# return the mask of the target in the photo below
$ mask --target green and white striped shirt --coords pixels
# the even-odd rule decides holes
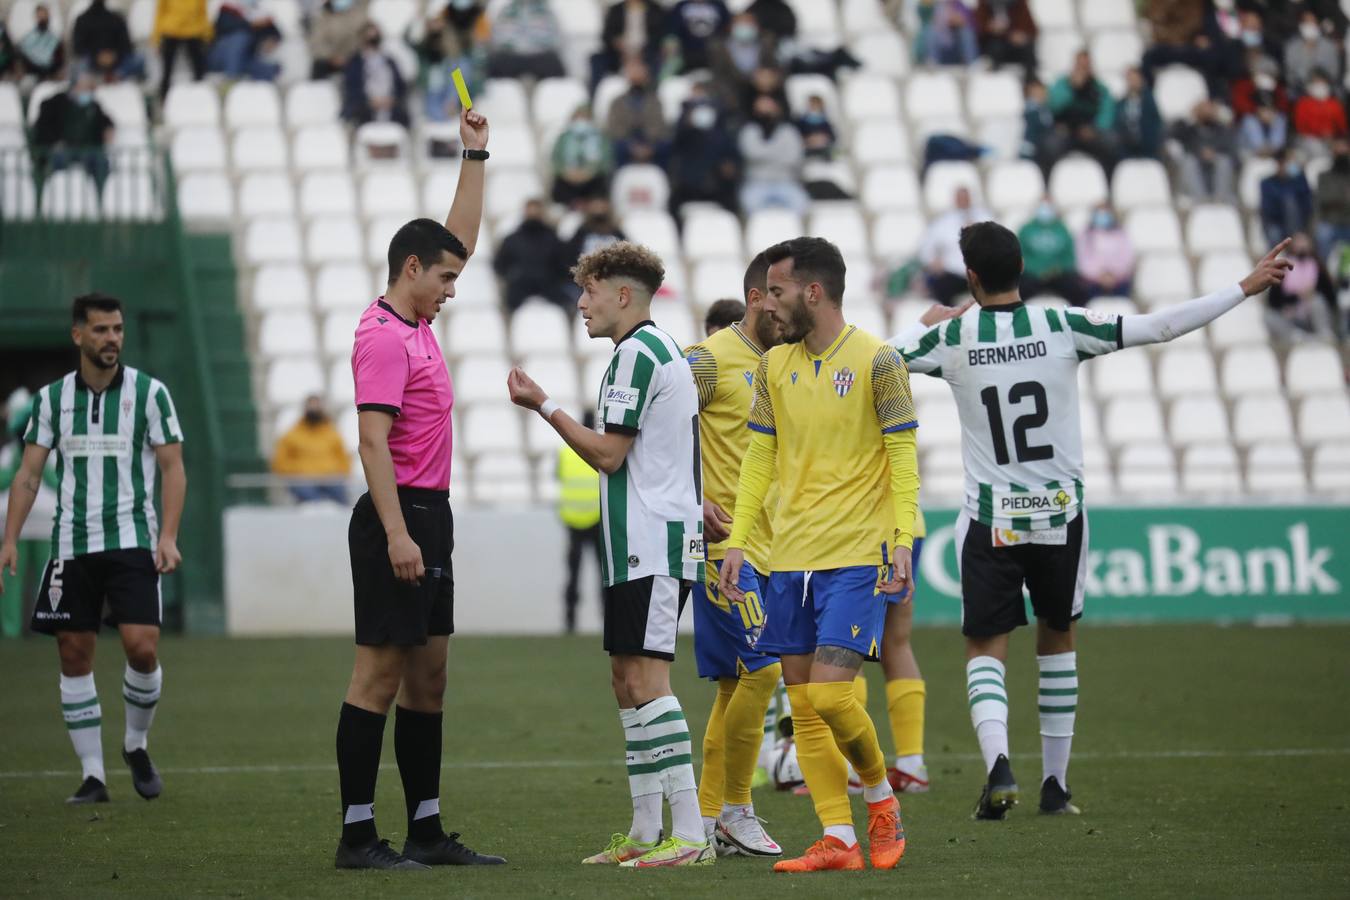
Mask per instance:
[[[953,391],[961,424],[966,508],[971,516],[989,527],[1034,530],[1061,526],[1076,517],[1083,505],[1083,459],[1077,372],[1079,362],[1122,348],[1120,317],[1081,308],[1052,308],[1017,304],[986,309],[973,307],[963,315],[923,331],[909,330],[891,341],[901,350],[910,371],[944,378]]]
[[[106,390],[99,394],[89,388],[76,370],[47,386],[36,394],[34,410],[24,441],[57,451],[58,501],[52,539],[52,556],[62,559],[107,550],[140,548],[152,551],[158,537],[154,497],[158,469],[154,448],[184,440],[169,392],[161,382],[134,368],[122,366]]]
[[[635,435],[634,442],[620,468],[611,475],[601,474],[601,495],[604,583],[609,586],[657,574],[700,583],[704,578],[701,456],[699,442],[698,397],[692,373],[677,342],[650,322],[644,322],[619,341],[599,391],[597,417],[601,430]]]

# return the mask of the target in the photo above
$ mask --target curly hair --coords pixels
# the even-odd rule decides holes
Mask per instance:
[[[657,254],[645,246],[627,241],[620,241],[591,252],[581,257],[571,271],[575,282],[583,287],[592,279],[603,281],[616,278],[626,278],[636,281],[653,294],[662,286],[665,273],[664,265]]]

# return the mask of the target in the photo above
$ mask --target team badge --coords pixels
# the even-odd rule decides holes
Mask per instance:
[[[58,587],[50,587],[48,593],[49,603],[53,612],[57,610],[63,594],[62,588]]]
[[[834,389],[841,398],[847,395],[854,383],[855,375],[847,366],[834,373],[833,380]]]

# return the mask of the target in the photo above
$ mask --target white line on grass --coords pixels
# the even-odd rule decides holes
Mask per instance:
[[[1350,747],[1234,750],[1173,750],[1151,751],[1087,752],[1074,754],[1073,759],[1079,761],[1202,759],[1282,758],[1350,755]],[[277,774],[313,772],[335,772],[337,768],[333,763],[179,767],[168,767],[160,770],[163,774],[186,775]],[[528,768],[551,769],[590,768],[602,769],[619,768],[621,764],[614,760],[583,760],[552,759],[528,761],[445,761],[443,769],[468,770],[484,770]],[[29,779],[74,776],[76,770],[0,771],[0,779]],[[973,761],[983,759],[979,754],[967,753],[928,754],[929,760]],[[383,764],[381,770],[393,770],[398,767],[393,764]],[[1014,755],[1035,756],[1035,751],[1027,750]]]

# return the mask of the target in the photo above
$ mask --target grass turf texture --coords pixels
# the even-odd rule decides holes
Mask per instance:
[[[595,638],[452,639],[442,800],[445,824],[477,849],[507,855],[508,867],[391,874],[338,872],[331,865],[340,821],[332,738],[351,659],[351,645],[341,640],[168,639],[161,650],[167,685],[149,746],[167,787],[151,804],[136,798],[118,752],[123,724],[121,649],[105,634],[97,669],[112,804],[75,809],[61,803],[78,785],[78,768],[59,716],[55,644],[40,638],[0,646],[0,896],[463,896],[467,897],[812,896],[845,891],[849,897],[936,896],[1345,896],[1350,893],[1350,702],[1350,627],[1265,629],[1168,626],[1085,630],[1080,655],[1082,695],[1070,781],[1084,816],[1042,818],[1034,814],[1040,771],[1031,634],[1017,633],[1010,668],[1014,762],[1024,799],[1004,823],[977,823],[968,818],[983,777],[967,715],[960,636],[948,630],[919,630],[915,643],[928,680],[928,759],[935,791],[903,800],[909,848],[899,871],[775,876],[764,861],[731,857],[706,870],[639,872],[578,865],[629,822],[630,808],[606,661]],[[819,834],[809,801],[761,788],[754,799],[773,836],[794,854]],[[406,828],[389,723],[376,808],[381,832],[399,848]],[[674,674],[698,747],[713,690],[694,678],[690,644],[683,641]],[[880,670],[870,665],[872,714],[889,749]],[[854,799],[856,821],[866,825],[860,798]]]

